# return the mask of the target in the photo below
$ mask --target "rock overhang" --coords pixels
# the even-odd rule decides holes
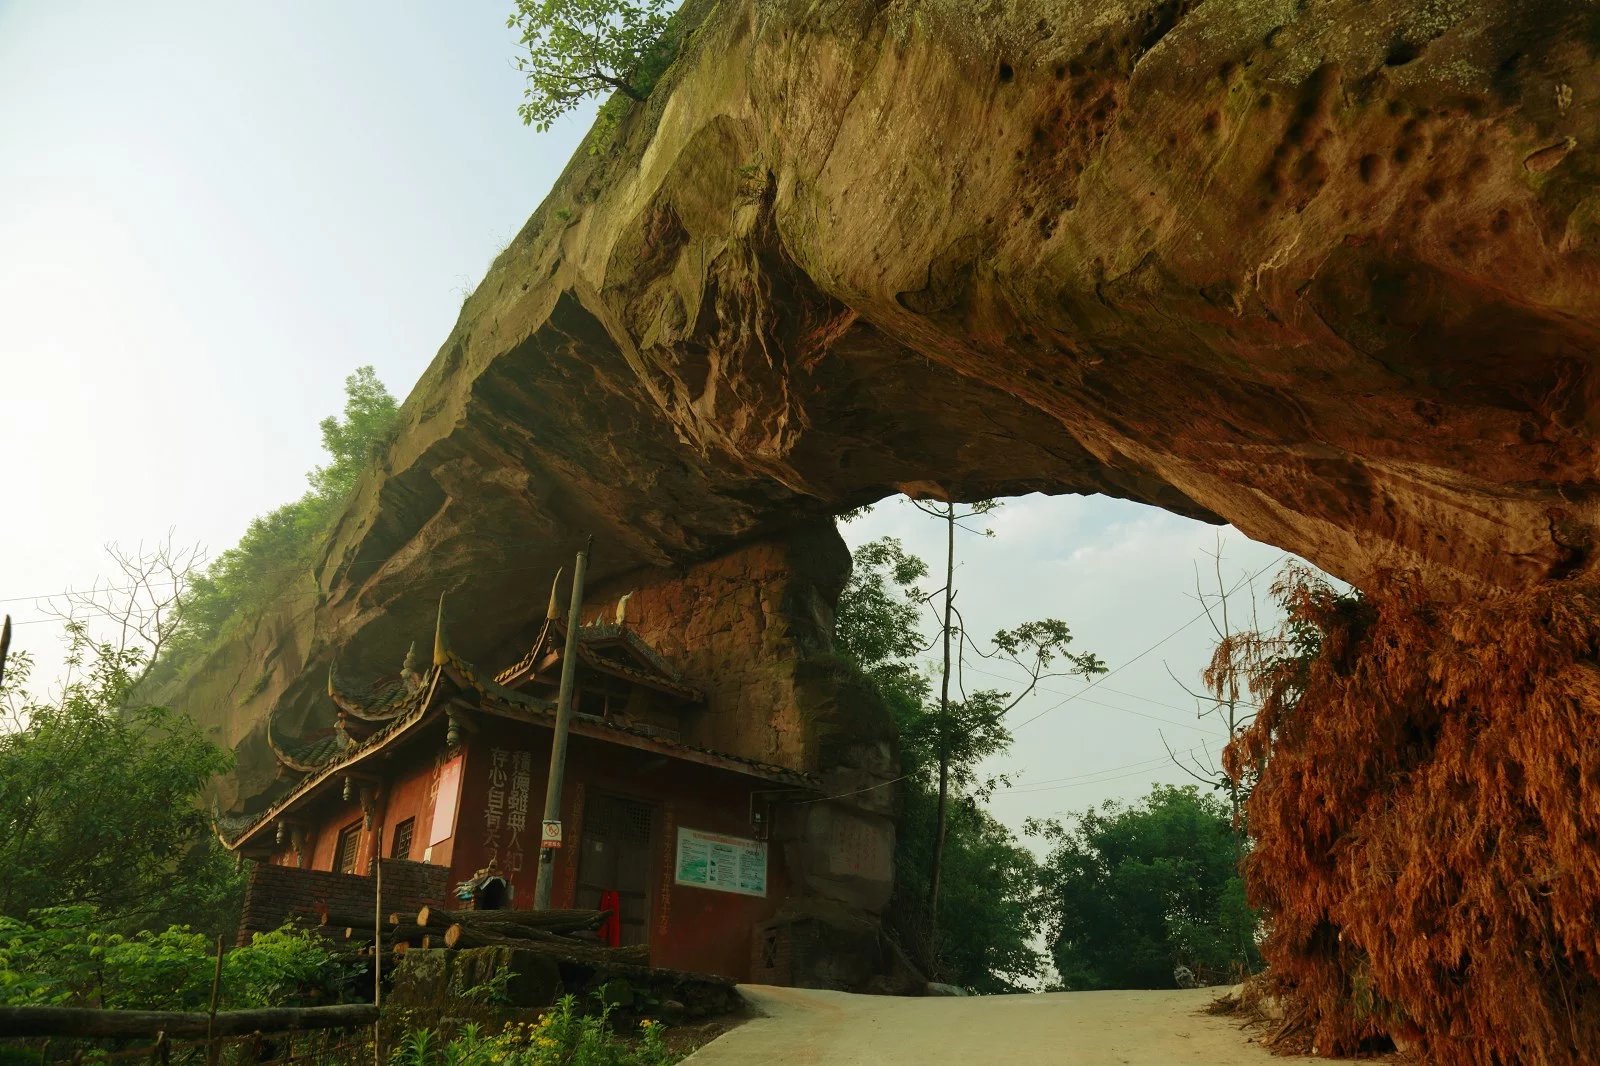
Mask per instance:
[[[1360,585],[1390,567],[1416,569],[1440,597],[1592,577],[1596,329],[1597,17],[1587,6],[1563,3],[1159,3],[1015,5],[741,2],[687,4],[693,30],[661,87],[610,136],[597,133],[465,305],[452,335],[405,403],[402,428],[340,522],[318,576],[319,605],[263,622],[217,663],[272,679],[242,710],[310,700],[336,647],[376,668],[426,630],[440,593],[460,607],[451,630],[479,656],[507,648],[540,612],[550,576],[591,533],[599,586],[691,571],[703,561],[899,489],[969,498],[1030,492],[1102,492],[1233,525]],[[224,684],[206,679],[184,702]]]

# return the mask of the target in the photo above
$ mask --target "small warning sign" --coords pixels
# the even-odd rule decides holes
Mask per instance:
[[[562,824],[559,820],[542,822],[541,848],[560,848],[562,844]]]

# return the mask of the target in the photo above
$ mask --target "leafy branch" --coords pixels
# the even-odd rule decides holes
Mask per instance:
[[[517,108],[525,124],[546,132],[554,121],[589,97],[614,91],[633,101],[644,101],[673,56],[667,37],[669,0],[517,0],[506,26],[519,32],[523,52],[514,59],[515,68],[527,76],[523,103]]]

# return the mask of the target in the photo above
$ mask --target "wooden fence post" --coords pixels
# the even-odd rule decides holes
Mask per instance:
[[[374,859],[374,1005],[381,1011],[381,979],[383,954],[382,923],[382,898],[381,853],[382,829],[379,825],[377,853]],[[381,1020],[376,1016],[373,1021],[373,1066],[382,1066],[380,1043],[381,1039]]]
[[[209,1002],[207,1036],[207,1061],[210,1066],[216,1066],[218,1059],[215,1038],[215,1023],[218,1006],[224,947],[224,938],[220,933],[216,940],[216,950],[214,971]]]

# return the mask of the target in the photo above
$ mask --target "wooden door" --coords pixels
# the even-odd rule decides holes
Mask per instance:
[[[652,861],[656,810],[653,804],[604,794],[591,794],[584,809],[579,858],[576,907],[598,908],[602,892],[616,891],[620,898],[620,940],[623,945],[649,944]]]

